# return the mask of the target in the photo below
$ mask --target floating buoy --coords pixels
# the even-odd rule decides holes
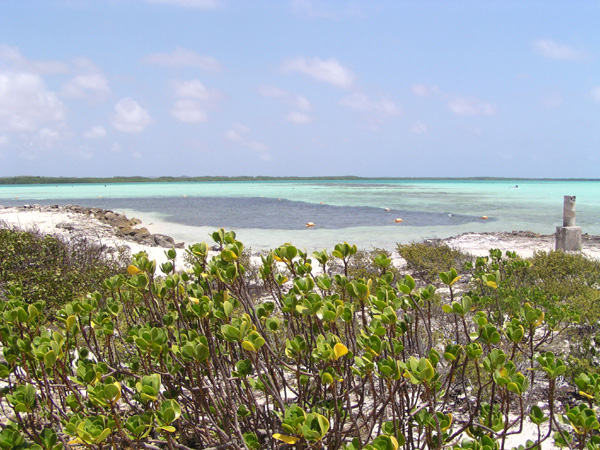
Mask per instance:
[[[389,212],[390,210],[390,208],[384,208],[384,211]]]
[[[279,198],[278,197],[278,201],[281,201],[283,199]]]
[[[183,195],[184,198],[188,196],[187,195]]]
[[[485,220],[489,219],[487,218],[489,217],[484,215],[480,218]]]
[[[307,222],[306,225],[306,227],[314,227],[314,223],[312,222]]]
[[[103,196],[98,196],[98,198],[103,198]]]
[[[323,204],[323,202],[320,202],[320,204]]]
[[[403,222],[403,219],[399,218],[396,218],[395,221],[396,223]]]

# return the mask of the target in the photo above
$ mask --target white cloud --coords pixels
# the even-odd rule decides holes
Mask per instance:
[[[217,0],[143,0],[148,3],[169,5],[186,7],[190,8],[207,9],[213,9],[217,8],[221,5],[221,1]]]
[[[176,101],[172,110],[171,109],[171,114],[179,120],[186,123],[199,123],[206,122],[208,119],[206,112],[202,108],[200,104],[196,101],[188,99],[181,99]]]
[[[493,104],[471,97],[458,96],[445,93],[441,91],[436,85],[414,84],[411,88],[414,95],[427,98],[434,97],[446,102],[447,107],[455,114],[460,115],[481,115],[488,116],[496,113],[496,108]]]
[[[67,73],[69,69],[67,65],[61,62],[55,61],[44,61],[28,60],[21,54],[19,48],[10,46],[4,44],[0,44],[0,67],[5,66],[9,67],[13,70],[28,72],[33,72],[37,74],[46,74]]]
[[[339,88],[348,89],[354,84],[355,76],[353,72],[334,59],[324,60],[317,58],[305,59],[307,58],[297,58],[283,63],[281,70],[285,72],[299,72],[319,81],[331,84]]]
[[[200,55],[193,51],[177,47],[172,53],[157,53],[149,55],[143,59],[143,62],[150,64],[155,64],[173,67],[196,67],[209,72],[217,72],[222,69],[221,64],[213,57],[205,55]]]
[[[495,108],[492,104],[473,98],[455,97],[448,100],[447,105],[450,110],[455,114],[460,115],[483,115],[487,116],[495,114]]]
[[[206,88],[200,81],[195,79],[184,81],[174,81],[170,82],[170,87],[176,100],[170,113],[179,120],[186,123],[197,123],[206,122],[208,118],[205,108],[209,107],[219,101],[223,96],[220,91]]]
[[[83,133],[83,136],[88,139],[97,139],[104,138],[107,134],[107,133],[104,127],[100,126],[95,126]]]
[[[95,74],[77,75],[63,85],[61,91],[62,95],[72,98],[85,98],[87,95],[98,98],[104,98],[110,91],[106,78],[100,73]]]
[[[428,129],[426,124],[425,124],[421,122],[416,122],[412,124],[411,129],[413,133],[418,134],[422,134],[426,133]]]
[[[269,161],[273,159],[269,151],[269,149],[266,145],[252,139],[248,136],[251,131],[248,127],[240,124],[236,124],[225,133],[225,137],[231,141],[239,145],[250,149],[258,153],[259,157],[265,161]]]
[[[416,84],[411,87],[413,93],[418,96],[423,97],[429,97],[438,95],[440,92],[439,88],[436,86],[430,86],[422,84]]]
[[[366,95],[359,93],[353,93],[340,101],[340,104],[349,108],[369,112],[373,112],[386,117],[396,116],[400,114],[400,110],[395,103],[387,99],[383,98],[377,101],[372,100]]]
[[[222,98],[222,94],[217,90],[212,90],[205,87],[200,80],[196,79],[184,81],[172,81],[170,84],[172,90],[175,97],[182,98],[191,98],[206,101],[214,101]]]
[[[7,73],[0,73],[0,129],[12,131],[33,131],[45,124],[61,122],[64,118],[64,106],[55,94],[47,89],[43,80],[39,75],[28,73]]]
[[[58,131],[53,129],[47,128],[42,128],[39,132],[39,137],[41,141],[50,144],[55,142],[61,139],[61,133]]]
[[[112,125],[119,131],[130,133],[140,133],[153,122],[153,120],[147,111],[131,98],[124,98],[115,105],[114,109],[115,113],[112,118]]]
[[[265,97],[277,98],[282,100],[289,104],[294,108],[299,109],[305,111],[310,111],[312,107],[308,99],[301,95],[295,95],[279,88],[272,86],[261,86],[259,89],[259,94]]]
[[[579,60],[585,57],[583,53],[566,45],[557,43],[549,39],[539,39],[532,44],[535,50],[542,55],[553,59],[568,60]]]
[[[594,87],[591,91],[591,96],[594,101],[599,102],[600,102],[600,86],[596,86],[598,87]]]
[[[67,97],[80,99],[87,98],[93,101],[100,101],[106,98],[110,91],[107,79],[94,63],[85,58],[80,58],[74,63],[76,75],[62,85],[61,94]]]
[[[311,110],[311,105],[309,101],[304,96],[298,95],[294,98],[295,107],[302,110],[307,111]]]
[[[313,117],[307,114],[297,111],[292,111],[286,116],[286,120],[292,123],[299,124],[305,124],[310,123],[314,121]]]

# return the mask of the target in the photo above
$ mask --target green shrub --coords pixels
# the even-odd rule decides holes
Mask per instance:
[[[95,244],[83,237],[76,238],[69,241],[56,237],[35,232],[0,227],[0,296],[11,288],[20,290],[23,297],[31,304],[43,300],[51,311],[88,292],[100,289],[105,279],[124,270],[123,261],[128,258],[128,254],[119,254],[111,259],[106,256],[106,249]]]
[[[583,321],[594,324],[600,320],[600,262],[588,258],[584,255],[567,253],[559,251],[536,252],[530,260],[532,266],[525,272],[523,282],[527,285],[539,287],[547,297],[556,297],[559,302],[566,303],[579,312]]]
[[[398,244],[397,249],[400,255],[407,263],[409,270],[416,276],[420,278],[427,283],[439,283],[438,273],[442,272],[446,272],[453,268],[459,271],[463,269],[464,264],[472,259],[470,255],[453,248],[436,240],[424,242],[405,244]]]
[[[389,273],[393,274],[392,282],[398,281],[400,275],[398,270],[392,263],[392,256],[390,252],[384,249],[374,249],[369,251],[359,250],[350,260],[348,266],[348,276],[352,278],[371,279],[377,280],[382,274]]]
[[[384,256],[371,266],[359,256],[357,262],[361,272],[353,273],[355,246],[339,243],[331,253],[317,252],[313,258],[326,268],[330,255],[342,263],[332,270],[317,274],[305,253],[288,243],[262,256],[258,276],[270,294],[258,304],[248,288],[254,276],[245,266],[244,245],[222,229],[213,235],[220,250],[208,258],[208,244],[196,244],[187,250],[193,266],[186,272],[174,274],[172,264],[161,264],[160,271],[144,252],[134,256],[126,272],[105,280],[103,292],[94,292],[62,305],[50,327],[42,323],[44,305],[15,294],[0,304],[0,338],[4,359],[0,364],[3,406],[13,423],[0,432],[0,447],[61,450],[70,445],[95,450],[106,448],[180,450],[215,448],[229,449],[376,450],[505,449],[505,437],[520,431],[526,419],[537,425],[537,448],[558,429],[557,442],[573,442],[577,448],[595,449],[600,441],[597,409],[600,396],[600,378],[593,373],[579,374],[574,381],[586,400],[576,405],[558,398],[557,390],[567,370],[568,355],[551,353],[560,333],[571,326],[570,316],[553,314],[543,305],[526,302],[509,315],[502,300],[490,303],[505,320],[501,325],[470,296],[453,289],[460,276],[453,268],[437,275],[443,284],[441,312],[433,318],[431,304],[439,299],[432,284],[421,289],[409,274],[396,281]],[[501,299],[512,294],[513,268],[524,267],[518,259],[505,260],[498,256],[477,266],[477,295]],[[564,414],[560,429],[555,416]],[[174,260],[175,250],[166,253]]]

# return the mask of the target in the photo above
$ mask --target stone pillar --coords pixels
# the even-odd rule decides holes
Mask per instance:
[[[555,249],[558,250],[576,252],[581,251],[582,233],[581,227],[575,226],[576,210],[575,206],[576,198],[575,196],[564,196],[563,217],[563,227],[556,227],[556,244]]]
[[[563,217],[563,227],[571,227],[576,225],[576,196],[564,196]]]

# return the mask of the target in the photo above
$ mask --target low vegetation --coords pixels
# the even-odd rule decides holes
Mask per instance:
[[[408,268],[414,275],[428,282],[436,282],[439,278],[439,273],[447,271],[453,268],[457,270],[462,270],[465,263],[471,260],[471,256],[436,240],[432,240],[425,242],[417,242],[403,245],[399,243],[397,250],[401,257],[407,262]]]
[[[67,241],[60,238],[35,232],[8,228],[0,223],[0,298],[5,300],[7,291],[19,292],[26,303],[31,304],[41,301],[45,303],[45,311],[51,311],[89,292],[100,288],[105,279],[125,270],[125,261],[131,257],[126,253],[108,255],[105,248],[93,243],[83,236]]]
[[[14,282],[6,287],[0,330],[4,359],[0,364],[0,376],[4,382],[1,406],[8,420],[0,433],[0,448],[50,450],[71,448],[102,449],[312,449],[379,450],[416,449],[497,450],[507,448],[506,439],[530,423],[537,431],[535,439],[522,443],[518,449],[541,449],[548,441],[572,449],[598,450],[600,444],[598,410],[600,403],[600,378],[592,362],[569,373],[570,346],[560,343],[582,331],[592,342],[598,334],[597,316],[582,313],[571,299],[594,303],[599,289],[591,274],[598,269],[597,263],[562,259],[560,254],[540,254],[529,261],[493,249],[488,257],[471,260],[460,254],[461,271],[447,265],[448,249],[438,246],[428,254],[422,280],[397,272],[386,252],[362,253],[349,243],[309,255],[288,243],[260,256],[261,263],[254,267],[234,233],[218,230],[212,236],[219,250],[210,258],[208,244],[195,244],[187,249],[190,270],[176,274],[173,249],[166,252],[170,260],[159,267],[144,254],[135,255],[125,273],[107,277],[93,292],[63,301],[51,296],[33,301]],[[572,279],[590,272],[589,290],[560,290],[548,280],[560,266]],[[411,270],[426,259],[417,252],[404,252]],[[48,322],[46,300],[58,306],[55,320]],[[429,273],[435,266],[439,271],[434,281]],[[568,274],[575,266],[586,270]]]

